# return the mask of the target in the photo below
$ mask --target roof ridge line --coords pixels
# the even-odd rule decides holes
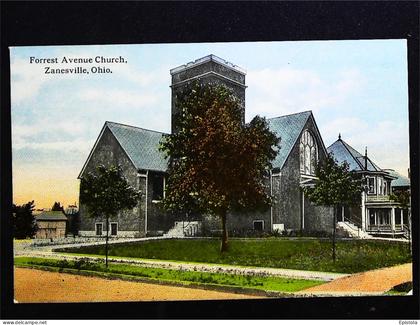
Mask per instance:
[[[354,150],[362,156],[360,157],[363,157],[359,152],[348,144],[343,140],[341,138],[336,141],[341,141],[346,149],[356,162],[358,164],[362,171],[367,169],[363,166],[362,165],[359,161],[352,153],[349,149],[348,147],[352,148]]]
[[[295,115],[299,114],[308,113],[308,112],[312,114],[312,110],[307,110],[305,111],[293,113],[288,114],[275,117],[267,118],[267,120],[275,119],[283,117],[292,116],[290,115]]]
[[[109,121],[105,121],[105,124],[115,124],[119,125],[133,128],[142,130],[156,133],[165,134],[171,134],[169,133],[163,132],[161,131],[153,130],[141,127],[130,125],[122,123]]]

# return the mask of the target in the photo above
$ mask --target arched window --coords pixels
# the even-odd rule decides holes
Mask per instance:
[[[306,129],[302,134],[300,141],[300,170],[302,174],[311,175],[315,175],[315,166],[317,162],[318,154],[316,142],[314,138],[311,133]]]

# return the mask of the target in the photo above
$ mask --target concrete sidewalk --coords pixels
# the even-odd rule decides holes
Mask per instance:
[[[395,286],[403,283],[412,281],[412,263],[408,263],[400,265],[363,272],[340,278],[324,284],[306,289],[298,293],[306,294],[310,294],[326,296],[349,295],[381,295],[391,289]]]

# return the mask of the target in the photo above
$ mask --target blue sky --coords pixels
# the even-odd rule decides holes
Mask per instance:
[[[364,40],[355,41],[262,42],[134,45],[11,47],[12,112],[12,130],[14,202],[21,203],[35,198],[38,207],[49,207],[55,200],[67,204],[77,202],[78,186],[77,176],[105,121],[108,120],[166,132],[170,132],[170,69],[210,54],[214,54],[245,69],[246,73],[246,121],[257,115],[273,117],[312,109],[326,147],[335,141],[339,132],[345,141],[362,153],[366,145],[370,156],[381,168],[392,168],[403,174],[407,174],[409,152],[408,143],[408,105],[406,40]],[[65,75],[43,75],[44,64],[29,64],[29,57],[61,59],[64,55],[68,57],[123,56],[129,63],[108,65],[113,74]],[[65,67],[60,64],[51,67]]]

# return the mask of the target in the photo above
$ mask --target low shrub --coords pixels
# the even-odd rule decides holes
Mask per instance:
[[[63,259],[56,262],[57,266],[61,269],[67,268],[71,268],[72,267],[72,263],[71,263],[65,259]]]
[[[214,273],[195,271],[186,271],[137,266],[128,264],[110,263],[108,270],[103,263],[97,263],[87,262],[83,259],[76,261],[66,261],[66,262],[50,259],[18,257],[14,259],[16,265],[31,265],[50,266],[65,265],[65,268],[75,269],[79,266],[81,270],[90,270],[94,269],[97,271],[106,272],[117,275],[127,275],[145,278],[158,279],[179,282],[190,282],[208,284],[214,284],[244,287],[258,288],[262,289],[289,292],[301,290],[316,285],[323,283],[322,281],[302,280],[271,277],[254,276],[233,274]]]
[[[259,230],[249,229],[238,229],[240,230],[235,230],[229,231],[229,237],[238,238],[266,238],[271,236],[271,233],[269,232]]]
[[[407,282],[403,283],[393,287],[391,290],[395,291],[400,292],[406,293],[413,289],[413,283],[411,282]]]

